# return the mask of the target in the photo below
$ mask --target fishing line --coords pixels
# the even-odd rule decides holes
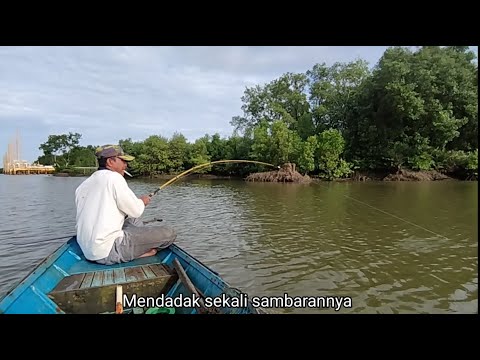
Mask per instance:
[[[193,171],[212,165],[220,163],[255,163],[273,167],[279,169],[280,169],[280,166],[276,166],[272,164],[258,161],[246,160],[218,160],[220,161],[215,161],[198,165],[187,170],[176,176],[158,188],[153,192],[148,195],[151,197],[160,191],[160,190],[174,182],[185,175]],[[398,216],[383,210],[375,207],[367,203],[347,195],[342,195],[348,198],[371,208],[377,211],[385,214],[404,222],[419,228],[430,233],[450,241],[450,239],[445,236],[428,229],[422,226],[402,218]],[[328,187],[321,185],[322,186],[328,189]]]
[[[220,161],[215,161],[198,165],[187,170],[176,176],[158,188],[153,192],[148,195],[151,197],[159,191],[165,187],[191,172],[212,165],[222,163],[252,163],[264,165],[280,169],[280,167],[269,163],[259,161],[247,160],[218,160]],[[63,239],[71,237],[76,235],[72,235],[70,236],[66,236],[55,238],[48,239],[48,241],[52,240],[56,240]],[[164,220],[155,218],[152,220],[144,221],[144,225],[151,222],[162,221]],[[126,171],[123,172],[132,178],[133,176]],[[125,219],[128,217],[126,215]]]
[[[249,160],[218,160],[220,161],[215,161],[198,165],[187,170],[181,173],[165,183],[158,188],[153,192],[148,195],[151,197],[156,195],[160,190],[174,182],[185,175],[193,171],[201,169],[207,167],[211,165],[222,163],[254,163],[268,166],[280,169],[280,167],[269,163],[257,161]]]
[[[371,208],[378,211],[390,216],[391,216],[404,222],[417,227],[433,234],[442,237],[447,240],[451,240],[445,236],[442,235],[428,229],[419,225],[404,219],[393,214],[380,209],[373,206],[360,200],[359,200],[347,195],[342,195],[348,198],[358,202]],[[323,185],[320,186],[322,186],[328,189],[328,187]]]

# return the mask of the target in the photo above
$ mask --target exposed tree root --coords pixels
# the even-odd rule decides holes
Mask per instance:
[[[295,164],[287,163],[282,165],[280,169],[275,171],[263,172],[255,173],[248,175],[245,179],[246,181],[255,182],[281,182],[304,183],[309,183],[312,179],[307,175],[303,176],[295,170]]]

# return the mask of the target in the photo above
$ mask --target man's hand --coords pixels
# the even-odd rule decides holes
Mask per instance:
[[[144,203],[145,207],[146,206],[150,203],[151,199],[152,198],[148,195],[143,195],[139,197]]]

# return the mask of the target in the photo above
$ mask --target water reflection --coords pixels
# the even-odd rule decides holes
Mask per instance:
[[[145,214],[146,219],[158,217],[178,231],[177,243],[220,274],[232,285],[254,296],[339,296],[352,297],[352,308],[341,308],[341,313],[447,313],[451,312],[470,313],[478,311],[478,273],[477,184],[461,182],[402,183],[328,183],[301,185],[189,179],[164,188],[153,199]],[[63,241],[50,239],[73,234],[75,213],[73,202],[73,191],[84,178],[60,178],[48,176],[0,176],[0,202],[8,211],[0,212],[0,291],[1,295]],[[134,180],[129,182],[137,194],[150,193],[164,182],[156,180]],[[332,309],[286,308],[280,312],[317,313],[336,312]]]

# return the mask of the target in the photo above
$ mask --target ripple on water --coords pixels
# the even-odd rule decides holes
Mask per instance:
[[[178,233],[177,244],[220,274],[227,282],[253,296],[323,296],[352,297],[352,308],[341,308],[340,313],[457,313],[478,311],[478,244],[475,224],[477,220],[476,205],[471,199],[477,199],[476,187],[461,183],[430,184],[336,183],[322,185],[296,186],[289,184],[267,184],[189,179],[161,190],[145,210],[145,218],[163,218],[163,225],[173,226]],[[52,239],[73,234],[75,225],[73,193],[82,178],[24,177],[13,181],[13,177],[0,176],[0,189],[9,189],[8,193],[0,191],[0,203],[10,211],[0,212],[0,294],[4,293],[64,241]],[[138,195],[148,193],[158,187],[158,182],[133,180],[129,183]],[[288,313],[322,313],[337,312],[331,308],[284,308],[277,311]],[[398,216],[442,235],[436,235],[398,219]]]

